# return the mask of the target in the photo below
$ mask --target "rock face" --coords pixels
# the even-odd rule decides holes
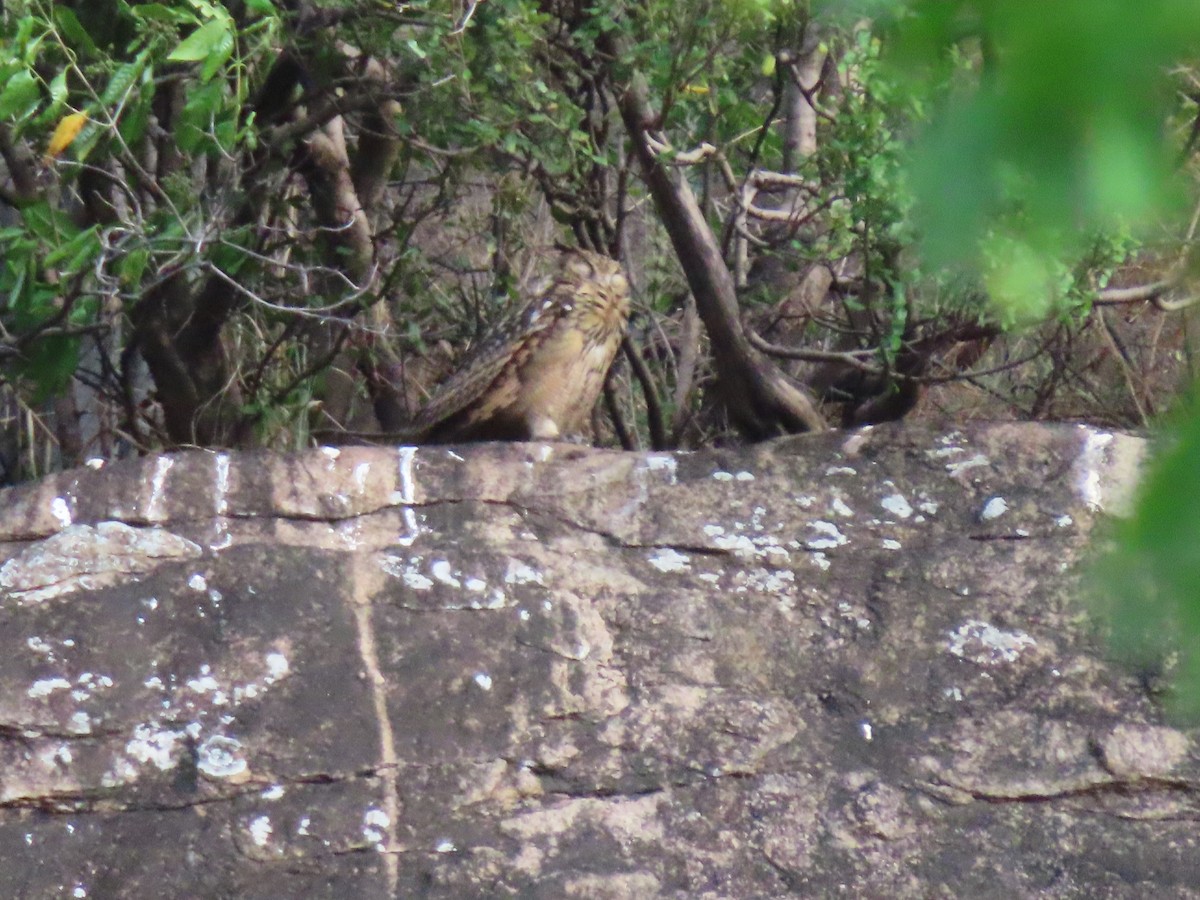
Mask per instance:
[[[469,448],[344,448],[284,456],[189,453],[72,472],[0,494],[0,897],[336,898],[1200,897],[1200,758],[1193,735],[1163,726],[1138,677],[1103,660],[1079,606],[1076,570],[1101,511],[1124,502],[1142,446],[1137,439],[1082,428],[1002,425],[945,433],[905,427],[786,439],[744,450],[673,455],[606,452],[561,445],[482,445]]]

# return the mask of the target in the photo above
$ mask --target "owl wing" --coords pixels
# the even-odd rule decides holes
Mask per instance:
[[[505,371],[511,365],[519,365],[528,354],[530,348],[561,314],[561,282],[553,281],[547,289],[544,282],[531,301],[500,323],[468,356],[462,366],[440,385],[412,423],[420,431],[427,431],[461,412],[484,396],[495,386],[504,389],[500,382]],[[514,383],[507,387],[514,392],[520,387]]]

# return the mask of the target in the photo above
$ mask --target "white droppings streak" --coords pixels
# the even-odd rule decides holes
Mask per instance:
[[[1084,445],[1076,469],[1076,490],[1091,510],[1100,510],[1103,506],[1103,493],[1101,483],[1101,474],[1105,461],[1105,451],[1113,441],[1113,435],[1087,430]]]
[[[403,446],[398,448],[399,462],[398,472],[399,490],[393,493],[393,502],[404,505],[403,516],[407,533],[397,538],[397,543],[403,546],[411,546],[419,535],[420,530],[415,511],[411,506],[415,501],[414,462],[418,448],[411,446]]]
[[[55,497],[51,503],[51,513],[58,522],[61,527],[65,528],[72,524],[72,516],[68,505],[65,499],[61,497]]]
[[[215,458],[215,486],[214,507],[216,515],[223,516],[227,513],[230,469],[230,456],[225,453],[218,453]]]
[[[371,466],[369,462],[361,462],[354,467],[353,472],[353,477],[356,488],[360,494],[366,494],[367,480],[370,473]]]
[[[151,521],[161,521],[163,517],[162,505],[165,499],[165,480],[175,461],[170,457],[161,455],[155,459],[154,470],[151,481],[151,493],[146,509],[146,518]]]

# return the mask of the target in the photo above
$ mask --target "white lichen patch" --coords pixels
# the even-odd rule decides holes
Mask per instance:
[[[947,648],[951,654],[983,666],[994,666],[1014,663],[1022,653],[1037,646],[1037,642],[1029,635],[1019,630],[1003,630],[989,623],[978,620],[968,620],[948,634]]]
[[[965,460],[946,464],[946,470],[952,476],[957,477],[961,475],[965,472],[975,468],[991,466],[990,460],[984,454],[977,454]]]
[[[424,591],[431,589],[434,585],[433,580],[418,572],[409,572],[403,573],[402,579],[407,587],[413,590]]]
[[[35,699],[46,697],[57,691],[68,690],[72,689],[72,682],[62,677],[55,676],[50,678],[40,679],[32,683],[26,692],[28,697]]]
[[[789,594],[795,583],[795,573],[789,569],[772,570],[760,567],[756,567],[749,570],[736,572],[733,579],[734,593],[743,594],[751,591],[772,596],[777,596]]]
[[[536,584],[544,585],[543,574],[520,560],[509,558],[506,564],[506,568],[503,581],[507,584],[514,585]]]
[[[986,502],[980,514],[981,521],[989,521],[998,518],[1006,513],[1009,509],[1007,501],[1002,497],[998,496],[994,496]]]
[[[267,674],[264,679],[265,685],[271,685],[285,677],[290,673],[290,665],[286,656],[278,651],[267,653],[264,658],[267,670]]]
[[[807,523],[809,528],[816,532],[818,536],[806,539],[804,545],[808,550],[824,550],[833,549],[847,544],[849,539],[833,523],[821,520]]]
[[[219,734],[213,734],[199,744],[196,751],[196,765],[198,770],[207,777],[216,780],[234,778],[248,772],[248,764],[244,756],[241,742],[232,737]],[[279,792],[273,796],[269,796],[267,791],[262,795],[267,799],[277,799],[283,796],[283,788],[277,785],[270,790]]]
[[[884,510],[897,517],[903,519],[907,519],[913,515],[913,509],[908,500],[902,495],[898,493],[893,493],[881,499],[880,504]]]
[[[187,717],[185,725],[165,725],[158,721],[146,721],[135,726],[126,744],[124,758],[118,758],[102,781],[110,786],[136,781],[141,774],[136,764],[152,763],[160,769],[170,768],[178,764],[179,743],[187,739],[196,743],[197,770],[209,777],[238,780],[245,777],[249,767],[239,740],[219,732],[234,721],[231,711],[246,702],[262,696],[269,688],[289,675],[291,665],[283,652],[272,650],[263,655],[264,673],[261,678],[243,683],[223,678],[205,663],[192,677],[171,675],[166,679],[156,673],[145,679],[145,686],[165,691],[167,681],[172,686],[177,684],[187,689],[187,694],[166,697],[160,702],[162,720],[174,723]],[[204,737],[205,730],[218,732]]]
[[[458,588],[462,587],[462,583],[456,575],[455,571],[448,560],[442,559],[433,561],[430,567],[430,572],[435,580],[453,588]]]
[[[383,844],[387,834],[387,830],[391,823],[390,818],[384,810],[376,808],[369,808],[363,815],[362,834],[368,842],[377,846]]]
[[[94,591],[130,580],[129,576],[148,574],[166,561],[199,557],[203,551],[195,543],[159,528],[133,528],[121,522],[102,522],[95,525],[69,525],[50,537],[33,545],[0,566],[0,588],[21,603],[36,603],[82,590]]]
[[[680,573],[690,570],[691,565],[689,557],[671,548],[660,548],[651,553],[648,558],[650,565],[661,572],[668,573]]]
[[[184,732],[175,729],[158,728],[145,724],[138,724],[134,729],[131,737],[125,745],[125,753],[131,759],[143,764],[151,763],[160,770],[165,771],[174,767],[176,763],[175,755],[177,746],[184,737]]]
[[[73,755],[69,746],[64,743],[47,745],[38,754],[39,760],[48,768],[69,765],[73,759]]]
[[[380,567],[388,574],[401,579],[410,590],[424,592],[430,591],[440,584],[462,594],[466,599],[459,602],[447,601],[442,603],[442,607],[449,610],[462,609],[505,609],[509,601],[505,592],[499,588],[490,586],[487,580],[481,576],[465,574],[454,568],[447,559],[433,560],[427,567],[428,574],[422,571],[424,560],[420,555],[405,559],[392,555],[385,555],[380,560]]]
[[[251,820],[248,826],[248,830],[251,838],[255,845],[259,847],[265,847],[269,842],[273,833],[273,827],[269,816],[265,815],[261,815]]]
[[[652,454],[644,457],[643,464],[646,470],[653,472],[663,472],[669,484],[675,485],[677,481],[677,471],[678,465],[675,457],[667,454]]]
[[[51,644],[41,637],[35,636],[31,636],[26,639],[26,646],[33,652],[43,656],[50,660],[54,658],[55,651]]]

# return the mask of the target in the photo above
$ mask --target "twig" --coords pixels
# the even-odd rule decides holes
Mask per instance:
[[[650,372],[641,356],[634,347],[627,334],[622,340],[621,347],[623,354],[630,363],[631,369],[641,388],[647,408],[647,417],[652,449],[657,451],[667,449],[667,440],[664,430],[661,404]]]

